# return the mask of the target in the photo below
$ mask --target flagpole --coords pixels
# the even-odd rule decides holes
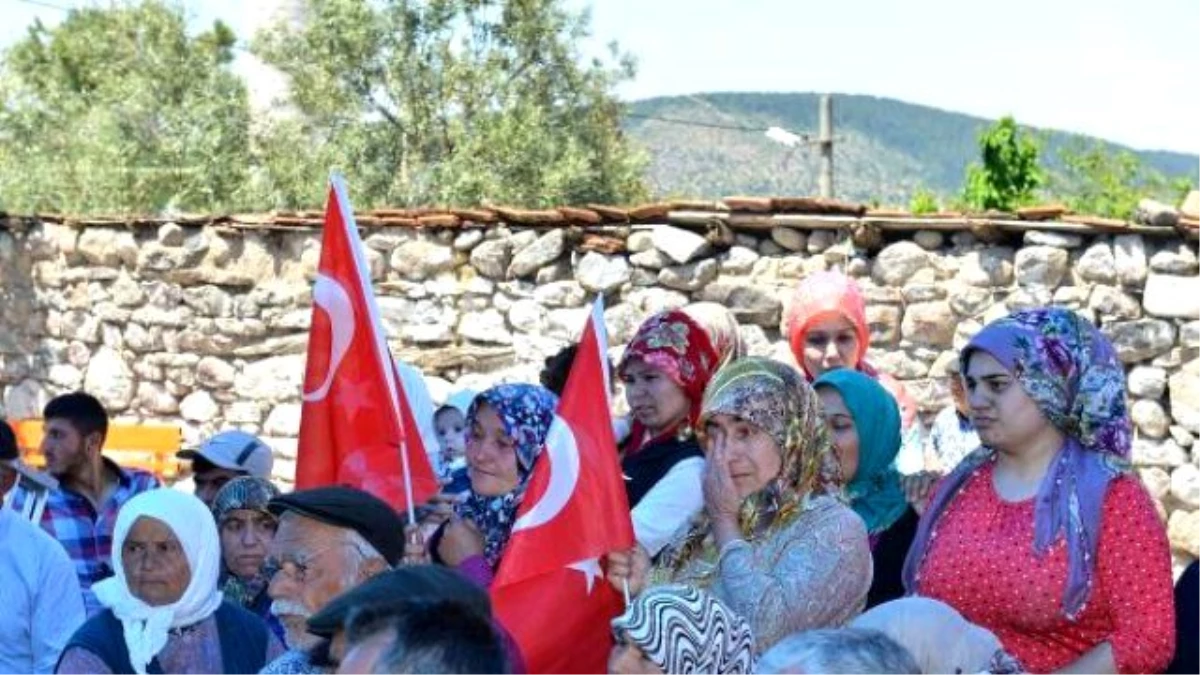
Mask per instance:
[[[389,348],[379,332],[379,313],[363,250],[363,246],[350,204],[344,178],[338,172],[330,172],[330,182],[337,196],[338,205],[342,212],[342,221],[347,229],[347,236],[350,241],[356,269],[361,279],[368,311],[374,331],[376,347],[381,369],[386,369],[388,376],[384,378],[387,385],[399,435],[399,444],[408,520],[410,525],[416,525],[414,494],[407,448],[406,432],[398,398],[396,367]]]

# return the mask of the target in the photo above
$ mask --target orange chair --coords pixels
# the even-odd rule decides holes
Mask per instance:
[[[170,482],[176,479],[180,472],[180,461],[175,456],[182,446],[181,429],[173,426],[151,425],[110,424],[103,450],[104,455],[122,466],[142,469],[155,474],[161,481]],[[44,433],[43,420],[22,420],[13,425],[24,460],[33,467],[42,468],[46,462],[39,449]]]

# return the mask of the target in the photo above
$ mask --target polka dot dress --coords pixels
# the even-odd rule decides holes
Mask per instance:
[[[950,603],[969,620],[994,632],[1007,650],[1031,672],[1050,672],[1067,666],[1098,644],[1109,641],[1120,672],[1162,672],[1174,649],[1174,617],[1170,555],[1166,534],[1149,495],[1135,477],[1125,476],[1111,482],[1105,501],[1096,569],[1089,601],[1074,623],[1062,615],[1061,606],[1067,574],[1067,547],[1061,537],[1041,559],[1034,552],[1034,499],[1005,503],[992,486],[994,463],[986,463],[968,481],[934,528],[929,552],[919,571],[918,594]]]

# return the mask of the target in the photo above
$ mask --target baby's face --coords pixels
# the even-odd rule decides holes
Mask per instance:
[[[456,457],[463,454],[465,446],[465,419],[461,412],[452,408],[442,411],[435,419],[435,429],[442,451]]]

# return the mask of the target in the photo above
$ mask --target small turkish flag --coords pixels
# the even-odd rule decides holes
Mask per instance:
[[[630,549],[634,541],[630,512],[616,451],[609,405],[609,379],[602,299],[598,298],[586,326],[543,451],[536,464],[491,588],[495,614],[519,644],[530,673],[604,673],[613,642],[610,621],[624,609],[621,596],[604,579],[599,560],[609,551]]]
[[[299,433],[296,478],[296,489],[338,484],[360,488],[403,510],[425,502],[438,492],[439,485],[430,464],[381,327],[362,244],[341,176],[332,176],[324,224],[321,256],[313,292],[313,308]]]

